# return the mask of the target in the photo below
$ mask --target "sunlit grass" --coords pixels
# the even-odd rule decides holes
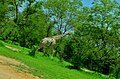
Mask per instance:
[[[29,66],[30,68],[31,73],[38,76],[43,78],[44,79],[106,79],[105,77],[107,76],[102,76],[101,74],[95,73],[89,73],[81,70],[77,71],[79,70],[70,69],[65,66],[70,65],[70,63],[66,62],[63,63],[63,64],[59,62],[60,61],[56,58],[53,59],[53,60],[48,57],[46,57],[42,56],[42,53],[38,52],[40,53],[36,53],[38,54],[34,57],[29,56],[28,53],[29,49],[14,45],[13,45],[6,43],[2,42],[2,44],[0,40],[0,55],[2,55],[13,58],[22,62]],[[5,45],[9,45],[13,47],[18,48],[20,51],[17,52],[5,47]]]

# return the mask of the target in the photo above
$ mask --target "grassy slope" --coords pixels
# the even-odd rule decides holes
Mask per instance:
[[[42,55],[38,55],[35,57],[34,58],[27,55],[27,52],[30,50],[28,49],[17,46],[11,45],[15,47],[16,47],[21,50],[20,52],[16,52],[9,49],[1,45],[0,46],[0,55],[2,55],[13,58],[20,61],[24,63],[33,69],[31,69],[31,73],[33,73],[33,74],[41,77],[41,75],[42,75],[44,79],[105,79],[104,77],[98,74],[92,73],[88,73],[83,71],[79,71],[71,69],[66,68],[65,66],[68,64],[64,63],[66,64],[60,64],[57,60],[53,60],[53,61],[49,58],[41,56]],[[8,45],[10,44],[4,43],[4,45]]]

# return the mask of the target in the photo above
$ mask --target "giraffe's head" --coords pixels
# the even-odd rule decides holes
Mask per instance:
[[[63,35],[67,36],[65,35],[71,35],[73,33],[68,32]]]

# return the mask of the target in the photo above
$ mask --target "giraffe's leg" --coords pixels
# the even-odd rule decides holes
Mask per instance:
[[[43,56],[47,56],[47,48],[45,46],[43,49],[43,54],[44,52]]]
[[[50,54],[50,47],[48,46],[46,46],[44,50],[44,56],[48,56],[49,58]]]
[[[49,54],[51,59],[53,60],[54,55],[55,53],[54,46],[51,46],[50,50],[50,54]]]

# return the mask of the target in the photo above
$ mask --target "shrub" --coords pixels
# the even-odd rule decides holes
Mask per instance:
[[[38,46],[34,45],[33,45],[30,52],[29,53],[30,56],[35,56],[35,55],[38,50]]]
[[[0,46],[4,46],[4,41],[3,43],[0,39]]]

